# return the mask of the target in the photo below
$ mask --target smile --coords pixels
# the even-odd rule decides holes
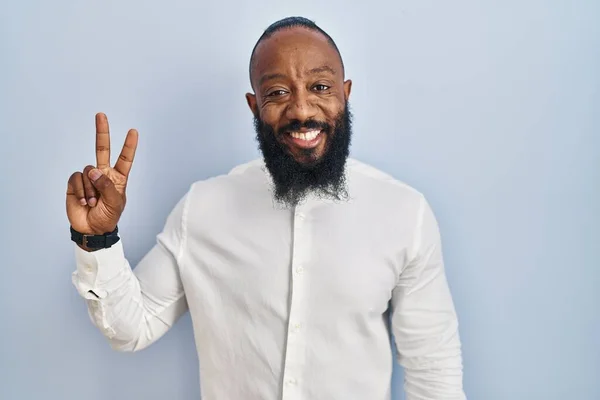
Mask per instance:
[[[324,135],[322,130],[311,130],[304,132],[287,132],[287,136],[292,144],[297,147],[305,149],[309,149],[314,148],[318,146],[322,140]]]

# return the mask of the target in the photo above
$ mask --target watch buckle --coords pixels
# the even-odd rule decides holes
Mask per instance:
[[[88,238],[91,237],[95,237],[99,239],[98,236],[99,235],[88,235],[84,234],[83,236],[82,234],[82,245],[87,248],[91,248],[88,245]],[[105,245],[106,242],[106,237],[105,236],[103,241]]]

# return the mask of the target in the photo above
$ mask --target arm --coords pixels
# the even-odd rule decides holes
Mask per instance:
[[[185,237],[184,233],[183,218],[187,195],[177,205],[169,216],[163,230],[157,237],[157,242],[133,270],[124,255],[122,241],[117,242],[112,248],[89,252],[74,245],[77,267],[72,276],[72,280],[79,293],[86,301],[90,318],[94,324],[108,340],[113,348],[120,351],[136,351],[145,348],[160,338],[178,319],[188,309],[182,284],[179,276],[178,263]]]
[[[405,369],[405,389],[408,400],[462,400],[466,399],[462,386],[462,357],[457,318],[444,270],[440,237],[437,223],[432,211],[426,200],[422,198],[419,213],[413,249],[409,262],[401,274],[392,295],[392,327],[398,351],[398,361]]]

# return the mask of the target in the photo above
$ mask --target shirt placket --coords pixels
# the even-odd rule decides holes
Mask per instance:
[[[306,275],[310,272],[307,267],[307,263],[310,252],[310,237],[307,216],[308,209],[306,205],[295,207],[293,225],[293,239],[291,273],[291,288],[290,305],[285,357],[283,380],[282,400],[302,400],[302,386],[306,383],[302,381],[304,375],[302,369],[305,364],[305,354],[306,346],[304,333],[306,310],[307,282]]]

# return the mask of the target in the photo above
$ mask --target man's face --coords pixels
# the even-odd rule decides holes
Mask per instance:
[[[325,189],[328,184],[340,186],[334,179],[341,179],[350,141],[350,115],[347,105],[352,81],[344,81],[342,64],[338,53],[322,34],[302,27],[279,30],[256,47],[252,68],[251,79],[255,94],[247,94],[247,101],[254,115],[258,140],[267,165],[281,194],[284,190],[297,192],[294,196],[288,196],[288,200],[295,201],[314,185],[318,189]],[[303,182],[293,182],[299,179]]]

